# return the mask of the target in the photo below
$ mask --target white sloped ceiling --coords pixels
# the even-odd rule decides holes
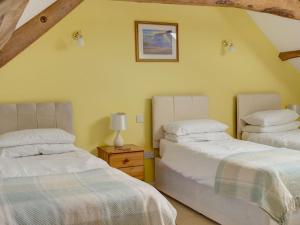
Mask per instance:
[[[16,29],[23,25],[27,22],[32,18],[37,15],[42,11],[55,2],[57,0],[30,0],[24,11],[24,12],[18,23],[16,27]]]
[[[300,50],[300,21],[291,19],[289,19],[262,13],[252,12],[249,11],[248,13],[254,21],[263,32],[278,50],[280,52]],[[297,59],[292,59],[285,63],[291,63],[300,73],[300,58],[295,58]]]

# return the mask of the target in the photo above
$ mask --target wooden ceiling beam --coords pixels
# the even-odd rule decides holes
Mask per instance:
[[[15,30],[18,22],[23,13],[25,8],[28,3],[29,0],[4,0],[0,1],[0,49],[6,44]]]
[[[58,0],[50,6],[18,29],[14,32],[10,39],[6,44],[0,51],[0,67],[4,66],[8,62],[29,46],[44,34],[51,28],[61,20],[75,8],[84,1],[82,0]],[[13,1],[9,0],[7,1]],[[15,1],[21,1],[17,0]]]
[[[291,59],[300,57],[300,50],[296,50],[298,51],[294,51],[282,52],[279,54],[279,58],[283,61],[285,61]]]
[[[273,14],[288,18],[300,20],[300,0],[116,0],[119,1],[128,1],[142,3],[152,3],[175,4],[187,5],[206,6],[213,6],[232,7],[244,9],[261,12]]]

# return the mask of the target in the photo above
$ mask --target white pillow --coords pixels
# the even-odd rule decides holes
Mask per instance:
[[[299,116],[296,112],[288,109],[283,109],[285,110],[274,110],[262,111],[258,112],[245,116],[242,120],[251,125],[262,126],[271,126],[285,124],[296,120],[300,117]]]
[[[75,140],[75,136],[63,130],[59,129],[30,129],[26,130],[23,130],[6,133],[2,135],[0,135],[0,148],[7,147],[38,144],[70,144],[74,143]]]
[[[10,147],[2,148],[1,147],[0,152],[2,157],[10,158],[29,157],[27,156],[44,155],[59,154],[76,151],[78,148],[72,144],[37,144],[35,145],[28,145]]]
[[[165,133],[165,139],[170,141],[178,143],[197,142],[212,141],[225,140],[232,139],[232,137],[228,134],[225,132],[212,132],[210,133],[205,133],[191,134],[178,136],[178,135],[171,134]]]
[[[163,128],[166,133],[178,135],[184,135],[196,133],[220,132],[225,132],[228,128],[228,126],[220,122],[214,120],[206,119],[199,119],[197,120],[192,120],[178,121],[172,122],[163,126]]]
[[[260,126],[248,125],[243,128],[244,133],[245,132],[254,133],[267,133],[282,132],[294,130],[298,129],[300,127],[300,123],[299,121],[295,121],[293,122],[281,125],[271,126],[266,127]]]

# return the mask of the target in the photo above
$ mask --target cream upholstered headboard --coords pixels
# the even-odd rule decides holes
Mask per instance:
[[[0,135],[7,132],[25,129],[46,128],[59,128],[71,133],[73,132],[72,117],[72,107],[71,103],[68,102],[64,103],[36,103],[14,104],[0,104]]]
[[[163,138],[163,133],[162,126],[173,121],[204,118],[208,118],[208,113],[209,109],[208,104],[208,96],[154,96],[152,100],[152,116],[153,122],[152,120],[153,125],[152,129],[153,137],[153,148],[159,148],[159,143],[161,138]]]
[[[273,110],[280,109],[281,107],[280,95],[276,93],[268,93],[264,94],[241,94],[237,96],[237,137],[241,139],[242,137],[242,131],[243,127],[247,124],[242,120],[243,117],[255,112],[267,110]]]

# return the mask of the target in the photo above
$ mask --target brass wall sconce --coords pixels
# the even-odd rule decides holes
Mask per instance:
[[[74,38],[72,39],[76,41],[78,46],[80,47],[84,47],[85,43],[85,40],[84,39],[81,31],[75,31],[72,36]]]
[[[231,53],[235,51],[236,50],[235,46],[233,42],[228,40],[223,40],[222,43],[222,47],[225,53],[227,52]]]

